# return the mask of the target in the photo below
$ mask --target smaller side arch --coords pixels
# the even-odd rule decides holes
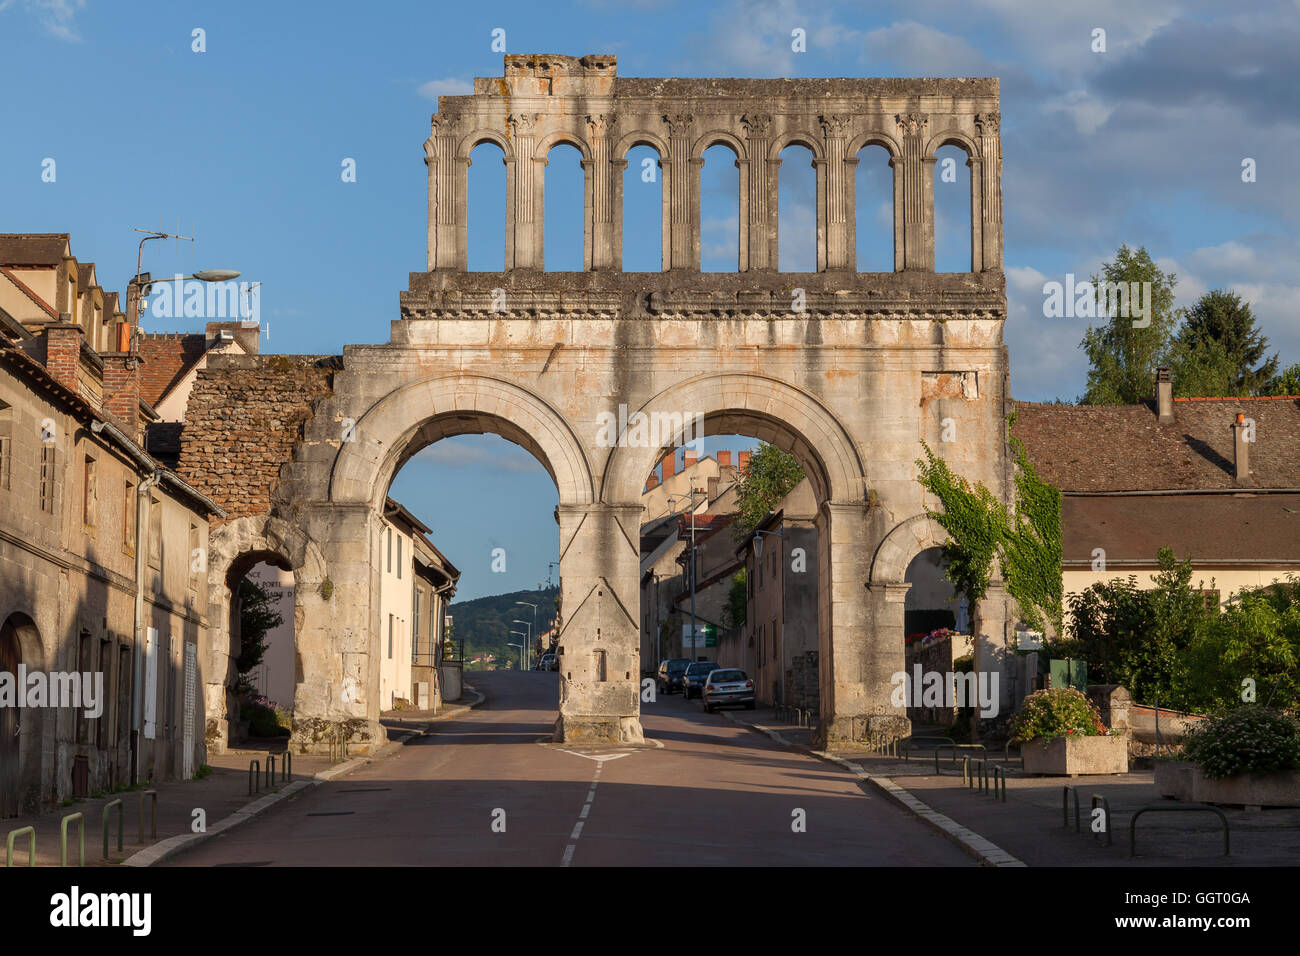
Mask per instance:
[[[946,145],[954,145],[966,152],[969,159],[979,160],[982,156],[979,146],[968,134],[956,129],[948,129],[935,134],[927,143],[924,155],[928,158],[935,158],[938,149]]]
[[[789,146],[794,145],[806,147],[812,152],[815,161],[825,161],[825,155],[824,145],[820,139],[811,132],[800,130],[791,130],[774,139],[769,146],[767,158],[771,161],[778,160],[782,151]]]
[[[627,152],[638,146],[648,146],[656,150],[659,154],[661,159],[669,157],[669,148],[667,142],[655,133],[643,130],[637,130],[628,133],[619,139],[613,151],[614,159],[626,159]]]
[[[504,159],[508,162],[515,158],[513,146],[508,138],[499,132],[488,129],[482,129],[472,132],[463,138],[457,148],[456,158],[458,162],[469,163],[472,152],[478,146],[484,143],[490,143],[499,147],[502,151]]]
[[[871,145],[878,145],[886,149],[892,160],[900,157],[902,153],[901,147],[897,141],[886,133],[877,131],[863,133],[853,138],[849,142],[845,153],[846,157],[855,157],[864,148]]]
[[[733,133],[723,129],[714,129],[706,132],[696,139],[691,149],[691,158],[698,161],[702,160],[705,151],[715,145],[725,145],[732,149],[738,160],[744,161],[750,159],[744,142]]]
[[[900,584],[904,582],[907,568],[913,558],[922,551],[935,547],[942,547],[950,541],[948,534],[937,521],[924,512],[912,516],[895,525],[884,537],[873,556],[869,578],[869,584]]]
[[[546,135],[536,145],[533,158],[542,160],[546,160],[551,149],[557,145],[570,145],[578,149],[581,154],[583,161],[590,161],[592,158],[589,146],[585,140],[575,133],[565,130],[557,130]]]

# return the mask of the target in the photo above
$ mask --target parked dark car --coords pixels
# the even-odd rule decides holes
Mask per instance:
[[[682,677],[691,661],[687,659],[666,659],[659,664],[656,681],[658,692],[667,695],[680,691],[682,686]]]
[[[721,706],[742,704],[746,709],[755,709],[754,684],[743,670],[732,668],[716,668],[708,676],[703,687],[702,696],[705,711],[711,713]]]
[[[705,682],[710,672],[718,668],[718,663],[710,661],[697,661],[689,664],[682,677],[682,684],[684,696],[689,700],[701,696]]]
[[[558,660],[555,654],[551,653],[547,653],[541,658],[540,665],[542,670],[547,671],[554,671],[558,670]]]

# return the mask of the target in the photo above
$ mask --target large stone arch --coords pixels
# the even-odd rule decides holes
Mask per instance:
[[[311,636],[302,629],[316,608],[330,604],[329,572],[320,547],[305,531],[288,521],[273,515],[240,517],[213,530],[209,536],[208,561],[209,586],[207,647],[203,649],[205,668],[205,734],[208,746],[220,753],[229,741],[228,684],[233,651],[231,625],[234,602],[232,587],[256,564],[266,560],[294,572],[296,657],[301,661],[304,641],[310,642]],[[316,713],[316,698],[329,693],[318,676],[304,668],[295,683],[294,712]]]
[[[342,443],[330,475],[329,500],[335,503],[365,503],[378,512],[394,475],[416,450],[434,441],[457,434],[492,432],[517,443],[535,455],[556,483],[561,505],[584,504],[595,500],[592,473],[584,448],[564,417],[541,397],[517,385],[479,374],[455,373],[422,379],[397,388],[370,407],[356,423],[350,440]]]
[[[747,372],[702,375],[663,390],[637,409],[647,415],[702,412],[716,433],[736,432],[787,447],[805,466],[819,501],[862,502],[866,495],[866,476],[862,458],[852,437],[836,417],[819,399],[785,382]],[[601,499],[613,503],[638,501],[647,476],[671,445],[655,447],[616,447],[609,459],[601,484]]]

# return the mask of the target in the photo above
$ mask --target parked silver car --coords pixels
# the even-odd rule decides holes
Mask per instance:
[[[710,672],[703,686],[702,697],[705,711],[711,713],[721,706],[741,704],[747,709],[755,709],[754,684],[743,670],[732,668],[719,668]]]

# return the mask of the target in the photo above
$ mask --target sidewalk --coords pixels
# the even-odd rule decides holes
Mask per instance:
[[[468,702],[447,704],[439,712],[405,712],[380,716],[388,731],[389,743],[372,755],[332,763],[328,756],[293,754],[291,776],[284,780],[284,741],[271,741],[207,756],[212,772],[202,779],[145,784],[139,788],[70,802],[67,806],[36,816],[0,819],[0,838],[26,825],[36,828],[36,865],[59,867],[61,820],[69,814],[82,813],[85,830],[85,862],[87,866],[116,866],[137,853],[175,837],[194,833],[195,810],[203,810],[207,833],[215,835],[217,825],[226,821],[225,829],[266,810],[291,792],[344,774],[375,759],[397,752],[405,742],[428,730],[432,723],[461,715],[483,701],[483,696],[467,685]],[[109,813],[109,859],[103,859],[103,809],[115,799],[121,799],[124,818],[122,851],[117,850],[117,807]],[[157,839],[151,837],[151,804],[145,797],[144,840],[140,841],[139,810],[142,790],[157,791]],[[76,821],[68,827],[68,865],[77,866],[80,855]],[[25,835],[14,840],[14,867],[26,866],[29,838]],[[259,761],[258,783],[253,794],[249,793],[250,760]],[[267,783],[268,753],[276,755],[274,780]]]
[[[1151,770],[1120,775],[1066,777],[1026,777],[1019,771],[1020,761],[1014,754],[1008,763],[1000,751],[989,754],[990,765],[1004,766],[1008,778],[1006,803],[963,783],[961,758],[954,762],[945,750],[936,776],[933,749],[913,751],[910,760],[867,753],[836,751],[834,756],[862,772],[880,789],[900,788],[929,809],[968,829],[1029,866],[1293,866],[1300,857],[1300,809],[1244,810],[1221,806],[1230,828],[1231,856],[1223,856],[1222,823],[1210,812],[1143,813],[1137,828],[1137,857],[1129,857],[1129,827],[1135,811],[1148,804],[1175,808],[1180,803],[1162,798],[1156,791]],[[778,720],[771,709],[748,712],[723,712],[737,723],[761,727],[794,747],[811,753],[811,730]],[[1105,845],[1105,834],[1091,833],[1091,795],[1104,796],[1109,803],[1112,846]],[[1079,798],[1080,814],[1079,831],[1075,830],[1073,800],[1075,787]],[[1062,797],[1068,786],[1069,826],[1063,824]]]

